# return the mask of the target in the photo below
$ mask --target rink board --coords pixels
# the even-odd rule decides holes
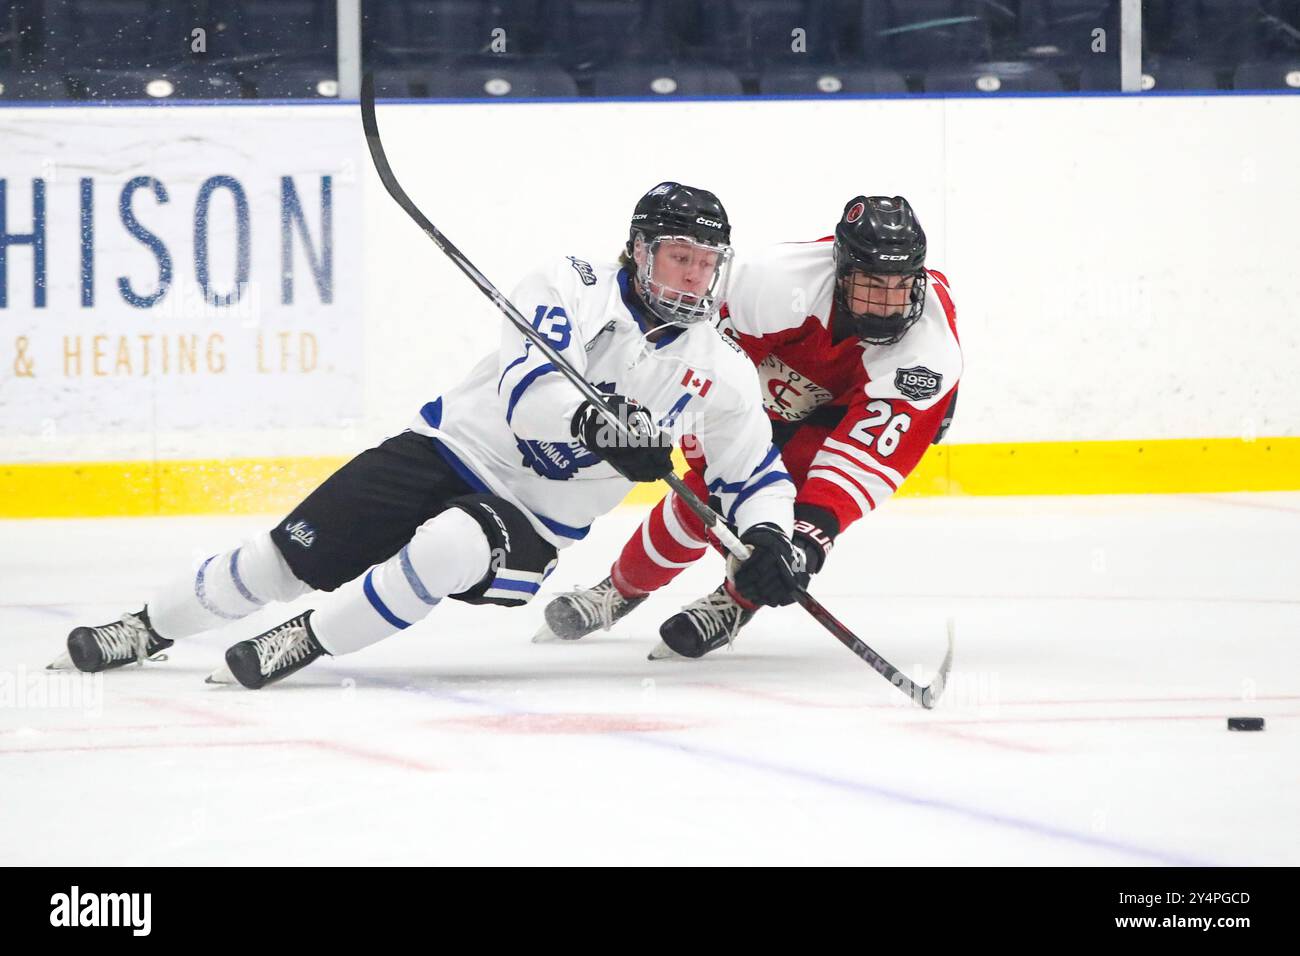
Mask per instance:
[[[905,496],[976,495],[1117,494],[1300,490],[1300,438],[1262,438],[1252,441],[1213,439],[1148,441],[969,444],[933,447],[898,493]],[[217,460],[0,464],[0,518],[238,514],[285,511],[348,459],[344,456]],[[667,488],[657,483],[634,489],[625,504],[648,504],[658,500]]]
[[[726,200],[739,256],[772,242],[823,236],[855,190],[907,195],[923,216],[932,263],[952,280],[965,356],[960,408],[946,444],[931,451],[901,493],[985,495],[1203,492],[1300,489],[1297,447],[1300,287],[1293,281],[1300,193],[1290,187],[1300,134],[1300,96],[988,98],[548,103],[384,103],[379,114],[394,165],[411,195],[507,295],[526,271],[550,255],[612,256],[626,232],[628,200],[660,177],[713,185]],[[367,162],[355,104],[0,109],[0,132],[12,146],[0,168],[5,245],[0,297],[0,517],[242,513],[283,509],[355,452],[394,432],[498,345],[501,317],[386,196]],[[869,171],[831,166],[809,176],[808,130],[896,129],[905,124],[914,150],[872,152]],[[676,129],[678,141],[728,144],[637,164],[647,120]],[[1249,254],[1224,257],[1221,210],[1252,240]],[[502,228],[526,209],[545,228]],[[661,489],[646,487],[629,500],[649,502]]]

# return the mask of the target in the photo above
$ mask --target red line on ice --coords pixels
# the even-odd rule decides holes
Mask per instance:
[[[202,718],[209,722],[209,726],[240,727],[252,726],[254,722],[206,709],[192,706],[161,698],[147,697],[127,698],[133,701],[173,712]]]
[[[34,733],[41,735],[48,735],[68,733],[91,733],[145,731],[162,731],[174,729],[211,729],[214,724],[206,723],[180,723],[121,725],[103,723],[99,724],[53,725],[43,727],[0,730],[0,736],[30,736]]]
[[[96,745],[76,745],[18,748],[0,748],[0,755],[7,755],[70,752],[97,752],[108,751],[213,748],[279,747],[304,747],[357,758],[379,763],[427,772],[439,772],[441,768],[423,762],[338,742],[310,739],[288,739],[280,740],[158,742]]]

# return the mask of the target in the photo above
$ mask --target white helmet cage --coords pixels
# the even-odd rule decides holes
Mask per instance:
[[[649,238],[638,232],[636,238],[646,251],[644,262],[636,265],[642,300],[656,317],[667,323],[688,324],[712,320],[725,298],[733,254],[732,246],[706,242],[691,236],[675,235],[659,235]],[[703,291],[698,293],[667,286],[656,277],[656,260],[661,253],[687,256],[689,260],[681,264],[687,268],[698,265],[705,256],[714,256],[712,273]]]

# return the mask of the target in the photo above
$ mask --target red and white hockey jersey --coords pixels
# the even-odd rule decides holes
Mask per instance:
[[[737,263],[718,328],[742,346],[758,369],[763,399],[787,468],[799,488],[797,503],[830,512],[838,522],[835,534],[882,503],[904,482],[935,438],[963,369],[954,306],[945,276],[929,269],[929,285],[922,316],[898,343],[886,346],[870,345],[853,338],[834,343],[830,332],[835,274],[831,239],[812,242],[778,244]]]

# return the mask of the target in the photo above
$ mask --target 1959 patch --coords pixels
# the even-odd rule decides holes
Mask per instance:
[[[597,281],[593,268],[590,263],[572,256],[567,256],[568,259],[580,277],[584,285],[589,286],[595,285]]]
[[[901,368],[896,371],[895,386],[901,394],[913,401],[920,401],[934,397],[940,393],[942,385],[942,375],[921,366]]]

